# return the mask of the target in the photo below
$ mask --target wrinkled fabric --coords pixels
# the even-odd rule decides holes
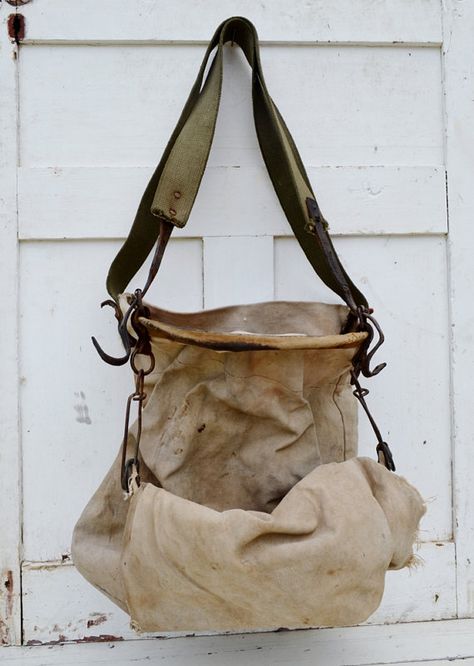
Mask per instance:
[[[348,308],[315,303],[267,303],[182,315],[150,307],[150,318],[141,320],[151,333],[155,367],[146,380],[140,455],[141,486],[128,502],[122,500],[119,456],[77,523],[73,539],[73,560],[81,573],[129,614],[140,628],[147,631],[268,628],[349,624],[365,620],[380,603],[386,569],[402,567],[410,559],[417,526],[425,507],[415,489],[377,463],[353,457],[357,455],[357,407],[349,382],[349,369],[361,339],[341,334]],[[137,424],[129,430],[128,453],[133,456]]]
[[[351,624],[363,621],[378,607],[383,593],[385,570],[403,567],[412,557],[412,546],[423,507],[418,491],[371,459],[359,458],[345,462],[321,465],[293,487],[271,514],[235,509],[219,512],[181,498],[151,484],[143,484],[133,497],[126,527],[121,565],[127,606],[135,624],[145,632],[164,627],[170,630],[235,630]]]

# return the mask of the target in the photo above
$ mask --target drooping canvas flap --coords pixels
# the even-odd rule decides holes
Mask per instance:
[[[362,622],[378,607],[383,593],[385,571],[409,565],[413,558],[412,547],[419,521],[425,510],[419,493],[404,480],[369,459],[359,458],[347,462],[320,466],[295,485],[271,514],[238,510],[217,511],[187,500],[145,482],[133,497],[128,514],[123,503],[118,505],[120,539],[114,538],[118,525],[113,513],[95,534],[91,528],[101,523],[85,519],[112,506],[98,492],[76,529],[73,547],[75,563],[89,581],[112,596],[113,600],[130,613],[135,628],[145,631],[188,631],[264,629],[347,625]]]

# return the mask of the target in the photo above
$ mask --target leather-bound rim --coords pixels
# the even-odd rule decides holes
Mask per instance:
[[[367,332],[351,332],[344,334],[321,336],[295,335],[263,335],[251,333],[236,333],[204,331],[195,329],[185,329],[169,325],[159,321],[140,317],[138,321],[146,327],[152,337],[159,337],[185,344],[191,344],[220,351],[282,350],[298,350],[352,348],[357,347],[367,336]]]

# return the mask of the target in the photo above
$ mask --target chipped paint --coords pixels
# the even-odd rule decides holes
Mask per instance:
[[[91,636],[87,636],[77,639],[69,639],[62,634],[60,634],[58,640],[43,642],[37,639],[31,639],[26,642],[26,646],[51,645],[58,645],[69,642],[80,643],[112,642],[119,641],[123,641],[124,637],[105,634]]]
[[[50,570],[60,567],[64,567],[73,566],[70,554],[66,553],[61,555],[61,560],[35,561],[24,561],[22,564],[22,570],[27,571]]]
[[[97,626],[107,621],[108,617],[108,615],[104,613],[92,613],[90,614],[91,618],[87,621],[87,628],[89,628],[93,626]]]
[[[10,635],[10,630],[8,625],[4,619],[0,616],[0,645],[6,646],[11,644]]]
[[[13,579],[13,573],[11,570],[7,570],[6,578],[4,582],[4,586],[6,590],[6,601],[7,617],[11,617],[13,613],[13,590],[14,586]]]
[[[125,639],[120,636],[118,637],[113,635],[105,634],[101,634],[97,636],[87,636],[74,641],[78,643],[101,642],[105,642],[122,641]]]
[[[2,578],[2,588],[0,591],[0,600],[3,602],[0,611],[0,645],[11,645],[10,622],[13,616],[14,594],[14,586],[13,573],[11,570],[7,570]]]

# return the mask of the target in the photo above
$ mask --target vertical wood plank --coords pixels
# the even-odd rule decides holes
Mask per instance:
[[[0,97],[0,180],[1,184],[0,205],[0,226],[1,230],[0,263],[1,305],[2,315],[1,338],[2,360],[0,376],[0,487],[1,491],[0,510],[1,535],[0,540],[0,645],[19,644],[21,639],[20,592],[21,586],[19,560],[20,536],[20,468],[18,422],[18,400],[17,267],[18,259],[16,191],[17,133],[17,66],[18,50],[8,39],[6,22],[13,8],[5,4],[0,10],[0,79],[2,83],[2,93]]]
[[[236,303],[248,303],[272,300],[274,292],[273,263],[273,237],[213,237],[204,239],[204,304],[206,308],[213,308]]]
[[[444,45],[443,49],[446,120],[446,155],[449,220],[450,297],[452,337],[452,384],[455,536],[457,553],[458,613],[461,618],[474,615],[474,468],[472,456],[474,425],[474,411],[472,407],[472,347],[474,319],[473,297],[474,285],[473,257],[474,251],[473,217],[474,213],[474,123],[473,102],[474,70],[474,52],[472,48],[472,34],[474,23],[474,4],[457,0],[444,0]]]

